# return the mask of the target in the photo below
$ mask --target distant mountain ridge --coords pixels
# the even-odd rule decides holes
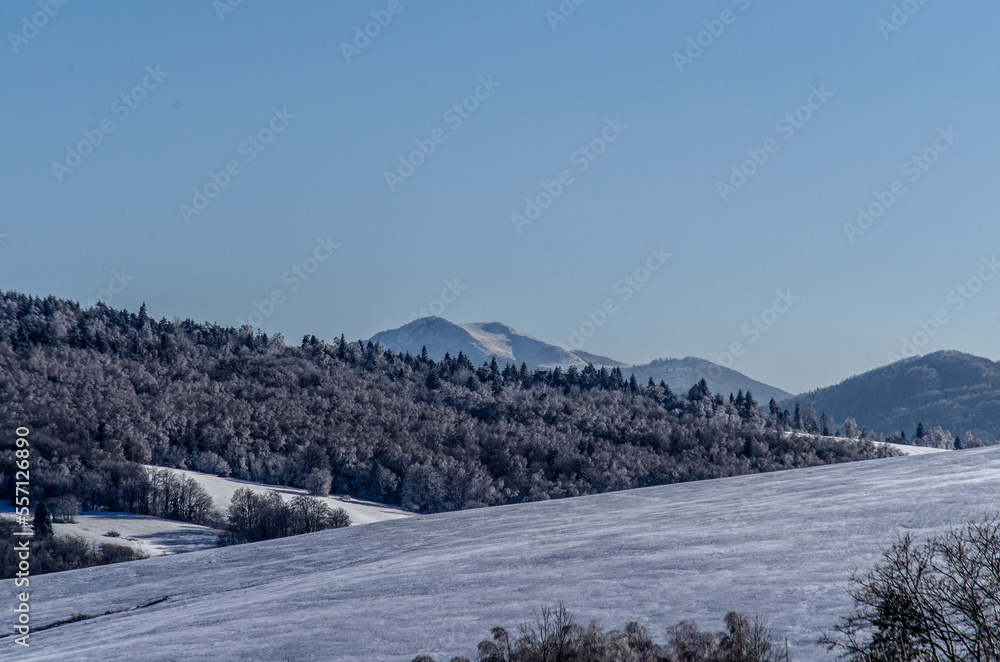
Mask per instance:
[[[700,358],[688,356],[682,359],[664,358],[655,360],[647,364],[622,367],[624,373],[634,373],[639,381],[645,382],[651,377],[656,384],[663,379],[674,391],[687,390],[693,384],[704,378],[712,391],[724,394],[750,391],[754,398],[765,407],[770,399],[781,401],[792,396],[788,392],[753,379],[739,372]]]
[[[454,357],[461,351],[477,366],[495,356],[499,363],[509,362],[518,365],[523,362],[531,368],[551,369],[558,366],[564,369],[573,366],[582,368],[591,363],[597,366],[620,367],[626,377],[633,373],[642,384],[651,378],[658,384],[663,379],[674,391],[685,393],[694,384],[704,377],[712,391],[725,395],[749,390],[757,401],[766,404],[770,399],[783,400],[791,397],[790,393],[750,378],[738,372],[697,357],[657,359],[647,364],[631,365],[606,357],[577,350],[572,351],[544,342],[499,322],[459,324],[437,317],[424,317],[400,327],[375,334],[370,340],[394,351],[418,355],[425,346],[430,357],[440,361],[448,351]]]
[[[825,411],[838,425],[847,416],[853,416],[859,424],[885,434],[904,430],[910,438],[918,423],[941,426],[955,435],[963,436],[971,433],[985,441],[1000,440],[1000,362],[953,350],[945,350],[926,355],[908,358],[852,377],[838,384],[799,395],[794,399],[812,404],[816,412]]]
[[[455,357],[461,350],[476,366],[495,357],[500,364],[507,362],[517,364],[524,363],[533,368],[577,367],[582,368],[589,363],[611,367],[624,365],[609,358],[585,353],[578,354],[544,342],[498,322],[463,324],[454,323],[439,317],[425,317],[413,321],[399,328],[380,332],[369,339],[397,352],[409,352],[414,355],[419,355],[425,346],[431,359],[441,360],[446,352]]]

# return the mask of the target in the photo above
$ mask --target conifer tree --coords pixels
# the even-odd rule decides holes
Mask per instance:
[[[33,526],[35,537],[40,539],[51,538],[54,534],[52,519],[45,502],[39,502],[36,508],[34,517]]]

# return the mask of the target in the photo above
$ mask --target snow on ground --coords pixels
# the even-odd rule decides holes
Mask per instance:
[[[76,517],[76,523],[54,523],[55,535],[76,535],[96,544],[108,543],[128,546],[152,556],[189,552],[213,548],[220,531],[212,528],[154,517],[107,511],[85,511]],[[299,494],[307,494],[306,490],[231,479],[187,470],[167,469],[173,473],[194,478],[209,492],[217,509],[224,514],[236,490],[245,487],[259,493],[275,491],[287,501]],[[339,496],[319,498],[332,508],[342,507],[350,514],[352,525],[365,524],[413,516],[410,513],[375,503]],[[0,505],[0,514],[14,515],[14,504],[4,503]],[[107,532],[119,532],[119,537],[107,536]]]
[[[922,455],[936,453],[947,452],[952,449],[944,449],[928,447],[885,442],[873,442],[877,445],[890,447],[907,455]],[[814,435],[805,432],[793,431],[787,431],[783,434],[787,436],[808,437],[813,437]],[[823,436],[823,438],[828,438],[844,442],[857,443],[858,439],[834,436]]]
[[[215,508],[224,514],[230,505],[233,494],[240,488],[248,488],[258,493],[275,491],[287,501],[298,495],[308,495],[308,490],[292,487],[271,485],[221,477],[194,471],[169,468],[167,470],[179,475],[195,479],[212,497]],[[342,507],[350,515],[352,524],[365,524],[414,516],[413,514],[399,509],[371,502],[354,499],[348,496],[330,496],[318,498],[332,508]],[[149,469],[163,469],[150,466]]]
[[[911,456],[948,452],[949,449],[944,449],[929,447],[917,446],[883,442],[882,444],[893,448]]]
[[[152,517],[115,512],[87,511],[77,515],[75,523],[54,523],[55,535],[78,535],[93,543],[99,544],[108,543],[128,546],[152,556],[190,552],[213,548],[220,531],[209,527]],[[117,532],[119,537],[106,536],[110,532]]]
[[[581,623],[599,617],[607,627],[620,627],[628,617],[642,619],[662,642],[665,627],[689,617],[705,628],[722,629],[722,616],[731,609],[769,617],[779,638],[788,637],[796,662],[834,659],[813,641],[851,608],[846,590],[851,570],[866,569],[902,529],[923,536],[1000,509],[1000,446],[835,465],[396,520],[265,542],[31,578],[32,624],[47,624],[77,613],[96,614],[139,606],[168,595],[169,599],[153,606],[61,626],[33,634],[30,649],[16,649],[19,660],[330,660],[340,662],[408,662],[420,652],[447,660],[453,655],[475,656],[475,646],[496,625],[514,626],[530,617],[532,609],[563,601]],[[13,606],[15,589],[11,579],[0,584],[0,601]]]
[[[221,532],[213,528],[153,517],[118,512],[100,511],[84,511],[76,517],[75,523],[53,523],[54,531],[57,536],[77,535],[94,544],[106,543],[127,546],[151,556],[189,552],[215,547],[216,539]],[[14,515],[14,506],[8,502],[0,506],[0,515]],[[106,536],[110,532],[117,532],[119,536]]]

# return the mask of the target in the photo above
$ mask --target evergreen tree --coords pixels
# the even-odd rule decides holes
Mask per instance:
[[[801,410],[800,403],[796,400],[795,405],[793,419],[793,428],[797,430],[803,430],[803,423]]]
[[[612,388],[618,390],[622,390],[625,386],[625,381],[620,367],[614,367],[611,373],[611,378]]]
[[[925,437],[926,431],[922,422],[918,422],[918,425],[916,429],[916,439],[921,440]]]
[[[600,386],[604,388],[611,388],[612,384],[612,380],[610,372],[603,365],[597,375],[597,381]]]
[[[662,392],[662,403],[665,408],[670,409],[674,407],[677,403],[677,398],[668,385],[664,380],[661,380],[659,385]]]
[[[830,436],[831,434],[828,417],[825,412],[821,412],[820,421],[821,434],[825,436]]]
[[[807,401],[802,410],[802,423],[805,431],[811,434],[819,434],[819,427],[817,423],[812,403]]]
[[[39,539],[51,538],[54,534],[52,519],[45,502],[39,502],[36,508],[34,516],[33,526],[35,537]]]
[[[688,396],[688,400],[693,401],[697,401],[711,397],[711,393],[706,381],[703,377],[694,385],[689,389]]]
[[[441,381],[436,371],[432,369],[428,373],[425,382],[426,387],[431,390],[435,390],[440,387]]]

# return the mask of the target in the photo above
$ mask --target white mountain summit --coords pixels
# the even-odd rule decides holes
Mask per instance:
[[[523,362],[530,368],[552,369],[558,366],[564,369],[573,366],[582,368],[591,363],[598,367],[620,367],[626,378],[633,374],[643,384],[651,377],[657,384],[663,379],[675,392],[683,393],[704,377],[712,391],[727,394],[750,390],[757,401],[766,404],[771,397],[779,401],[792,397],[787,392],[752,379],[740,373],[696,357],[657,359],[647,364],[631,365],[606,357],[576,350],[572,351],[545,342],[498,322],[459,324],[437,317],[423,317],[401,327],[376,334],[370,340],[394,351],[419,355],[425,346],[431,359],[440,360],[449,352],[454,358],[462,351],[476,366],[495,358],[502,367],[506,362],[519,366]]]
[[[498,322],[462,324],[453,323],[440,317],[424,317],[399,328],[381,332],[372,337],[371,341],[393,350],[419,355],[425,345],[431,358],[441,360],[446,352],[456,357],[461,350],[476,366],[495,357],[501,365],[508,362],[519,366],[522,362],[533,368],[550,368],[575,366],[582,368],[589,364],[612,366],[623,365],[609,358],[572,352],[537,339]]]

